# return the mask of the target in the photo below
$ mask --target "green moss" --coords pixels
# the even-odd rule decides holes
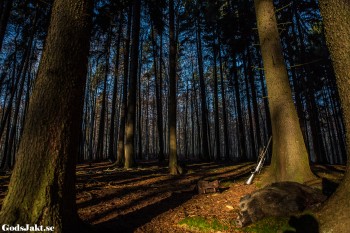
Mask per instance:
[[[212,230],[216,231],[220,231],[227,230],[230,228],[228,226],[221,223],[216,219],[210,220],[205,219],[204,217],[196,216],[194,217],[187,217],[179,222],[180,225],[184,225],[190,228],[193,228],[199,230],[203,232],[207,232]]]
[[[291,231],[295,231],[294,229],[290,227],[288,223],[289,219],[289,217],[269,217],[271,218],[266,218],[255,223],[249,226],[244,228],[244,232],[261,233],[266,233],[283,232],[287,230]]]
[[[236,182],[232,181],[223,181],[225,182],[221,182],[220,185],[221,187],[226,188],[230,187]]]
[[[259,181],[258,180],[255,184],[258,189],[259,189],[263,188],[263,183]]]

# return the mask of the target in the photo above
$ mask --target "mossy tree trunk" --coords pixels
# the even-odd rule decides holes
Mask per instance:
[[[55,0],[52,11],[51,21],[41,62],[39,67],[38,74],[30,101],[21,142],[19,147],[18,156],[9,186],[9,189],[0,214],[0,223],[12,225],[36,224],[56,227],[54,232],[76,232],[73,227],[77,225],[78,218],[75,197],[75,170],[82,116],[84,89],[86,80],[90,30],[91,11],[92,1],[86,0]]]
[[[344,0],[335,1],[331,0],[320,0],[320,6],[321,14],[323,18],[327,44],[329,48],[335,72],[338,89],[341,103],[346,134],[347,164],[347,168],[345,176],[342,182],[332,197],[327,202],[324,206],[320,214],[321,232],[349,232],[350,226],[350,220],[349,216],[350,210],[350,154],[350,73],[350,0]]]
[[[272,125],[273,145],[271,164],[265,180],[267,183],[278,181],[289,181],[304,182],[314,178],[309,165],[308,155],[302,134],[296,110],[293,101],[286,67],[283,56],[282,51],[273,4],[273,0],[255,0],[255,6],[260,43],[261,51],[264,65],[264,69],[268,93],[269,107]]]

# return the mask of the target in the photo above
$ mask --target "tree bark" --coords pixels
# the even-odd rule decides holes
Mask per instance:
[[[319,217],[321,231],[322,233],[331,232],[348,232],[350,228],[350,220],[348,214],[350,211],[350,204],[349,200],[350,196],[349,192],[350,188],[350,87],[350,56],[350,22],[349,18],[350,12],[350,0],[344,0],[335,1],[327,0],[322,0],[320,3],[320,8],[324,23],[326,39],[335,72],[338,89],[341,103],[344,121],[346,136],[347,162],[347,167],[345,175],[342,182],[334,194],[327,202],[323,208]]]
[[[162,74],[161,63],[162,59],[160,57],[159,59],[159,66],[160,66],[159,70],[159,74],[158,76],[157,55],[157,46],[156,39],[154,33],[154,28],[152,27],[152,44],[153,56],[154,64],[155,86],[156,95],[157,115],[157,127],[158,131],[159,147],[158,161],[161,163],[163,162],[165,158],[164,154],[164,150],[163,129],[163,123],[162,104]],[[162,42],[162,38],[160,42],[161,44]]]
[[[269,107],[271,116],[273,141],[273,148],[271,164],[267,172],[266,182],[285,181],[305,182],[314,178],[309,165],[308,155],[303,138],[300,127],[296,110],[293,101],[286,67],[283,56],[282,51],[273,4],[273,0],[255,0],[255,6],[259,36],[261,49],[268,92]]]
[[[6,31],[7,26],[11,11],[13,3],[13,0],[5,0],[4,2],[0,3],[1,4],[3,4],[3,9],[0,15],[0,52],[2,51],[2,47],[4,38]]]
[[[248,135],[247,135],[249,139],[248,141],[250,142],[248,147],[247,156],[249,160],[253,160],[254,162],[257,158],[256,153],[256,144],[254,135],[253,122],[253,117],[251,109],[251,95],[249,91],[250,89],[248,84],[249,80],[247,79],[253,79],[253,76],[251,71],[252,70],[248,68],[251,66],[251,61],[249,52],[248,48],[247,55],[247,61],[248,59],[247,65],[244,65],[244,69],[245,75],[244,82],[246,91],[247,105],[247,113],[249,128]]]
[[[224,140],[224,160],[229,160],[229,140],[228,129],[226,103],[226,93],[223,78],[224,77],[222,59],[221,51],[221,47],[219,44],[219,60],[220,78],[221,87],[222,99],[223,117],[223,124],[224,132],[223,136]]]
[[[201,30],[199,22],[197,22],[197,49],[199,76],[200,87],[201,107],[202,112],[201,116],[202,120],[202,142],[201,140],[202,145],[201,158],[204,160],[210,160],[209,146],[208,133],[208,112],[207,107],[206,92],[203,67],[202,47],[201,34]]]
[[[116,107],[117,97],[118,88],[119,72],[119,68],[120,48],[120,43],[122,36],[122,32],[123,24],[121,19],[119,25],[117,41],[116,45],[116,49],[114,75],[114,81],[113,88],[112,101],[111,118],[111,122],[109,138],[109,146],[108,157],[111,161],[115,161],[116,156],[115,155],[115,136],[116,132],[115,127],[115,119],[116,111],[117,105]]]
[[[133,20],[132,33],[131,56],[130,73],[128,93],[128,100],[127,113],[125,135],[126,133],[124,152],[125,150],[125,161],[124,168],[132,168],[135,163],[135,141],[134,137],[136,130],[136,116],[137,86],[137,82],[139,61],[138,57],[139,53],[140,27],[140,22],[141,0],[133,0]]]
[[[117,158],[116,165],[120,167],[124,166],[125,156],[124,146],[125,134],[125,130],[127,111],[127,97],[128,89],[129,67],[129,60],[130,38],[131,31],[132,11],[132,6],[129,6],[128,13],[128,19],[127,30],[124,48],[124,54],[123,52],[124,59],[123,63],[124,69],[123,92],[122,103],[120,121],[119,133],[118,137],[117,150]]]
[[[213,46],[213,59],[214,65],[213,63],[213,67],[214,91],[214,109],[215,133],[215,141],[216,155],[216,159],[219,160],[220,160],[221,154],[220,148],[221,144],[220,135],[220,128],[219,113],[218,90],[218,85],[217,66],[217,52],[215,40],[214,39]]]
[[[55,0],[53,7],[50,26],[34,89],[30,101],[22,138],[19,148],[17,160],[11,179],[8,192],[0,214],[0,223],[12,225],[36,224],[55,227],[55,232],[77,232],[76,226],[78,219],[75,197],[75,167],[82,116],[84,90],[87,71],[87,60],[89,49],[90,24],[92,1],[82,0]]]
[[[177,146],[176,139],[177,141],[176,118],[177,107],[176,92],[176,52],[177,48],[175,38],[175,21],[174,4],[174,0],[169,0],[169,43],[170,41],[169,48],[169,90],[168,113],[169,137],[169,171],[171,175],[177,175],[181,173],[178,166],[177,155]]]
[[[245,126],[244,126],[241,101],[239,77],[237,69],[236,58],[236,54],[233,54],[233,74],[235,82],[234,83],[235,95],[237,106],[238,130],[238,153],[239,151],[238,157],[240,157],[244,159],[247,159],[247,148],[246,146],[247,144],[245,140],[246,136]]]
[[[106,115],[107,107],[107,102],[106,98],[107,92],[107,82],[109,71],[109,60],[110,54],[111,34],[111,27],[108,33],[107,40],[105,46],[105,63],[104,76],[103,87],[102,98],[100,114],[100,118],[98,132],[98,139],[96,153],[96,157],[98,161],[104,159],[104,155],[105,151],[104,148],[105,128],[105,120],[107,113]]]

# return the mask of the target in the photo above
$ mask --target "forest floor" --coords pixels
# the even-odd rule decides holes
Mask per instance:
[[[166,167],[160,167],[154,162],[140,163],[137,168],[128,170],[111,167],[111,163],[107,162],[84,164],[78,165],[77,172],[77,198],[78,212],[83,221],[93,225],[95,232],[144,232],[148,233],[169,232],[214,232],[218,233],[231,232],[264,232],[258,226],[248,227],[242,229],[236,228],[235,221],[238,211],[238,204],[241,197],[258,189],[257,185],[248,185],[244,184],[255,164],[247,163],[236,165],[231,165],[216,163],[191,163],[186,165],[186,174],[178,176],[170,176]],[[345,166],[334,166],[318,165],[311,168],[320,177],[339,183],[345,170]],[[197,182],[202,179],[209,180],[220,180],[220,192],[207,194],[198,194],[196,187]],[[1,175],[0,180],[0,198],[1,202],[7,190],[10,175]],[[283,224],[278,225],[275,232],[284,232],[286,219]],[[258,183],[259,175],[253,180]]]

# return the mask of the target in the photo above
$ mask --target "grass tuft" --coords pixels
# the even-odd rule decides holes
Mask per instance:
[[[190,229],[194,229],[199,230],[203,232],[206,232],[214,230],[215,231],[220,231],[227,230],[230,228],[229,227],[219,222],[217,219],[209,220],[203,217],[197,216],[193,217],[187,217],[179,222],[180,225],[184,225],[190,228]]]

